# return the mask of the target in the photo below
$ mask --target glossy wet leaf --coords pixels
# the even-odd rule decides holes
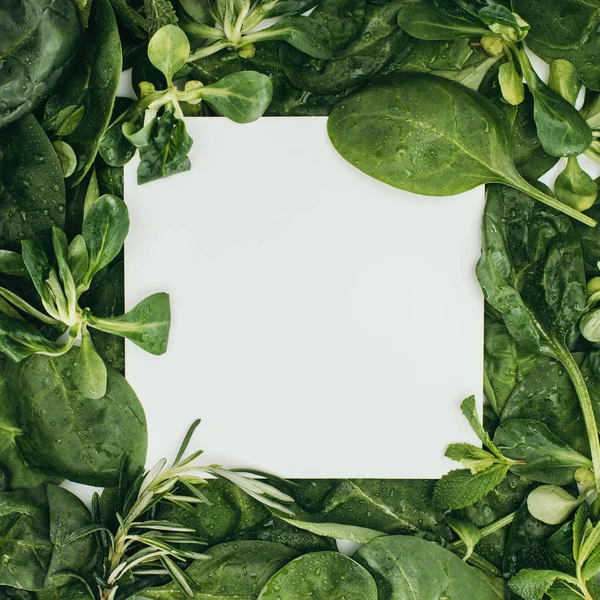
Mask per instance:
[[[309,597],[314,600],[377,600],[378,596],[376,584],[372,576],[361,566],[349,557],[338,553],[325,552],[308,554],[296,559],[276,573],[266,585],[258,597],[259,600],[279,600],[282,596],[289,600],[303,600]]]
[[[189,170],[191,165],[188,155],[193,143],[186,130],[184,121],[176,117],[173,111],[167,111],[162,117],[154,119],[151,124],[152,129],[149,146],[140,152],[140,163],[138,169],[137,184],[141,184]]]
[[[574,227],[580,241],[583,254],[586,276],[587,279],[600,275],[598,267],[598,258],[600,255],[600,234],[597,228],[582,227],[577,223],[573,223]],[[593,218],[600,215],[600,203],[591,207],[587,213]]]
[[[4,560],[0,561],[0,584],[32,591],[37,591],[53,585],[53,577],[62,571],[69,570],[84,572],[92,562],[96,552],[95,543],[92,538],[81,540],[70,545],[63,545],[63,541],[75,530],[92,522],[89,513],[81,501],[68,491],[49,484],[22,490],[0,494],[0,535],[3,541],[2,549]]]
[[[213,600],[255,600],[271,577],[287,564],[298,556],[298,552],[282,544],[260,541],[241,541],[218,545],[205,552],[210,560],[196,561],[186,570],[186,575],[192,580],[198,591],[193,597],[199,600],[204,600],[209,597]],[[176,584],[171,583],[163,587],[146,590],[143,595],[152,600],[183,600],[188,597]]]
[[[525,90],[521,76],[516,69],[514,63],[510,62],[502,64],[499,69],[499,81],[504,99],[511,105],[519,105],[524,101],[525,95]]]
[[[165,293],[158,293],[148,297],[135,306],[132,310],[123,315],[116,317],[101,318],[85,313],[86,320],[90,326],[105,332],[120,336],[130,340],[144,350],[152,354],[159,355],[164,354],[167,349],[168,339],[171,320],[169,295]]]
[[[184,66],[190,54],[190,47],[188,39],[184,31],[175,25],[166,25],[158,30],[151,39],[148,48],[148,56],[152,64],[165,75],[166,79],[170,83],[174,74]]]
[[[99,401],[92,401],[80,393],[71,381],[75,351],[57,358],[34,356],[27,363],[15,368],[15,373],[11,380],[12,391],[17,399],[18,420],[24,434],[16,441],[22,456],[34,467],[87,485],[108,486],[117,484],[119,470],[123,459],[129,457],[131,471],[135,472],[145,463],[147,440],[146,424],[143,410],[134,392],[120,374],[108,367],[107,394]]]
[[[30,487],[34,487],[42,483],[61,483],[61,478],[43,472],[30,467],[23,458],[18,450],[16,441],[22,432],[17,420],[16,407],[9,390],[8,375],[6,371],[6,359],[0,359],[0,463],[7,473],[8,490],[15,490]]]
[[[362,28],[355,39],[342,49],[338,50],[330,60],[324,61],[313,59],[288,46],[282,46],[280,50],[281,65],[292,83],[298,88],[317,94],[334,94],[344,92],[353,87],[364,84],[383,70],[406,45],[409,39],[405,32],[399,29],[396,22],[398,6],[394,4],[388,5],[367,5],[365,18]],[[321,18],[318,12],[314,19]]]
[[[409,0],[402,3],[398,15],[398,25],[410,35],[418,39],[431,40],[446,40],[464,37],[480,37],[489,32],[485,27],[476,23],[472,20],[450,15],[439,10],[436,6],[434,0]]]
[[[0,61],[3,65],[0,71],[0,129],[17,120],[31,111],[47,96],[72,69],[82,38],[83,29],[77,13],[75,3],[70,0],[28,0],[17,3],[3,4],[0,8]]]
[[[331,35],[331,46],[334,51],[342,50],[358,36],[363,26],[366,15],[366,0],[322,0],[311,14],[312,18],[317,20],[327,28]]]
[[[526,462],[526,465],[515,465],[511,469],[514,473],[525,476],[533,481],[558,485],[567,485],[573,482],[575,470],[580,467],[591,468],[591,461],[559,438],[545,425],[539,421],[528,419],[510,419],[503,423],[495,432],[494,441],[505,456],[513,460]]]
[[[502,182],[518,189],[577,218],[583,218],[577,213],[548,197],[522,179],[513,163],[511,142],[505,117],[499,109],[481,95],[456,83],[426,74],[408,75],[393,74],[340,102],[332,111],[328,124],[329,136],[337,151],[352,164],[367,174],[393,186],[419,194],[439,196],[459,194],[485,183]]]
[[[582,85],[581,79],[576,67],[570,61],[562,59],[557,59],[552,62],[550,66],[550,72],[548,82],[549,87],[558,93],[570,103],[575,105]]]
[[[375,577],[379,594],[379,600],[438,600],[442,598],[449,600],[498,600],[502,598],[480,572],[465,564],[459,557],[435,544],[415,537],[399,536],[392,536],[372,541],[359,549],[354,557]]]
[[[65,210],[65,185],[61,165],[48,138],[34,117],[30,115],[0,131],[0,244],[5,245],[24,238],[32,237],[54,225],[60,227],[64,226]]]
[[[541,600],[554,584],[561,581],[568,582],[571,589],[578,589],[577,579],[564,573],[557,571],[553,571],[529,569],[525,569],[512,578],[508,585],[512,591],[516,593],[525,600]]]
[[[268,76],[257,72],[248,71],[229,74],[213,84],[204,87],[201,91],[201,96],[208,105],[218,114],[238,123],[246,123],[254,121],[262,116],[267,109],[271,101],[273,93],[273,86]]]
[[[122,64],[121,45],[116,21],[109,0],[93,0],[89,24],[82,49],[78,53],[73,72],[64,85],[60,86],[48,100],[45,110],[45,120],[51,119],[69,107],[76,106],[83,113],[80,119],[71,130],[59,130],[55,133],[74,150],[78,160],[73,174],[69,180],[69,185],[75,185],[81,181],[91,166],[96,156],[100,139],[109,122],[120,78]]]
[[[594,90],[600,90],[600,65],[597,59],[600,48],[600,34],[598,30],[600,19],[597,2],[580,2],[576,0],[554,0],[550,3],[540,0],[513,0],[513,9],[532,25],[526,42],[534,52],[549,62],[559,58],[570,60],[577,68],[585,85]]]
[[[571,334],[585,306],[586,291],[583,263],[579,241],[568,219],[549,210],[518,191],[506,187],[494,186],[488,190],[483,226],[483,253],[477,267],[477,274],[487,301],[501,314],[510,333],[519,344],[529,351],[555,357],[564,351],[567,336]]]
[[[120,252],[129,230],[129,218],[127,206],[121,199],[110,195],[104,195],[97,199],[90,207],[83,223],[82,234],[87,250],[89,259],[87,271],[84,280],[87,284],[97,272],[109,264]]]
[[[556,197],[563,203],[568,205],[580,211],[586,211],[592,207],[596,200],[598,195],[598,189],[596,183],[588,173],[582,169],[576,157],[569,157],[565,168],[556,179],[554,189]]]
[[[62,346],[58,343],[52,341],[48,339],[40,333],[39,329],[32,324],[0,313],[0,352],[14,361],[19,362],[38,352],[53,353],[59,352]]]

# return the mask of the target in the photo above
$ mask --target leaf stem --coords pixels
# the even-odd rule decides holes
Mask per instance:
[[[577,363],[569,351],[565,348],[557,351],[557,357],[565,367],[574,386],[580,403],[588,436],[590,446],[596,490],[600,492],[600,441],[597,424],[590,395],[582,373]]]

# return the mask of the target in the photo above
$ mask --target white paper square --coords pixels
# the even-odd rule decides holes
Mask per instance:
[[[164,357],[152,357],[128,342],[126,361],[127,376],[146,408],[150,435],[150,462],[174,455],[187,427],[196,418],[203,419],[193,447],[204,447],[206,462],[258,468],[294,478],[438,478],[453,466],[443,455],[449,442],[475,440],[459,410],[461,400],[472,393],[482,398],[483,362],[483,300],[473,271],[480,252],[480,220],[483,207],[483,189],[450,198],[427,198],[406,193],[369,178],[345,162],[332,148],[326,133],[326,118],[267,118],[243,127],[221,118],[187,119],[187,128],[194,141],[191,172],[142,186],[135,185],[136,161],[126,168],[126,196],[132,223],[126,246],[126,299],[128,309],[147,295],[162,290],[171,293],[173,318],[169,350]]]

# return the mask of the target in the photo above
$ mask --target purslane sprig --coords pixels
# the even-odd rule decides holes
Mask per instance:
[[[0,287],[0,351],[17,363],[34,354],[57,356],[65,355],[81,338],[81,343],[70,376],[72,383],[86,396],[97,400],[106,394],[107,372],[105,364],[94,348],[89,332],[91,328],[129,339],[148,352],[158,355],[166,353],[170,323],[170,303],[168,293],[157,293],[143,300],[128,313],[115,317],[98,317],[79,302],[89,289],[95,275],[111,263],[120,252],[129,230],[128,210],[124,202],[115,196],[104,195],[92,202],[85,215],[81,234],[68,241],[65,232],[53,227],[50,239],[23,240],[21,254],[6,251],[0,252],[0,273],[22,277],[31,280],[45,313],[38,309],[6,287]],[[51,339],[45,335],[44,327],[64,335],[56,339]]]
[[[101,513],[99,495],[95,496],[93,503],[95,523],[72,534],[64,543],[71,543],[88,535],[99,534],[103,553],[102,572],[96,574],[97,593],[91,590],[93,597],[99,600],[117,600],[130,597],[131,589],[139,592],[155,583],[156,578],[171,578],[186,596],[194,597],[194,583],[184,572],[189,561],[210,559],[198,550],[206,543],[197,537],[194,530],[176,523],[156,518],[158,505],[168,503],[188,509],[196,505],[210,503],[199,488],[207,483],[206,475],[229,481],[260,503],[289,515],[294,515],[285,505],[294,502],[291,497],[265,482],[217,465],[197,466],[192,463],[204,452],[200,450],[185,456],[191,437],[201,421],[196,421],[190,428],[172,465],[168,468],[166,459],[161,460],[151,469],[138,477],[131,488],[121,490],[124,500],[116,515],[118,526],[115,532],[107,527]]]

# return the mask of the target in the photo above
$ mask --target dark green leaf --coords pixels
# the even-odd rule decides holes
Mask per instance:
[[[587,172],[582,169],[576,157],[570,156],[568,160],[565,168],[556,179],[554,188],[557,199],[564,203],[580,211],[586,211],[592,207],[595,202],[598,195],[598,191],[596,183]]]
[[[283,596],[289,600],[302,600],[309,598],[316,600],[332,600],[337,598],[347,600],[377,600],[378,596],[376,583],[371,575],[361,566],[350,558],[339,553],[326,552],[308,554],[294,560],[273,576],[263,589],[259,596],[259,600],[278,600]]]
[[[55,91],[46,104],[45,119],[52,119],[69,106],[78,106],[83,112],[82,118],[73,131],[59,131],[55,132],[74,150],[77,157],[77,166],[68,182],[72,185],[79,183],[90,168],[96,156],[100,139],[109,122],[121,74],[121,47],[117,25],[109,0],[94,0],[91,7],[90,20],[83,47],[78,54],[73,73],[66,82]]]
[[[504,422],[496,431],[494,438],[495,442],[506,457],[514,460],[527,462],[522,466],[512,466],[511,471],[535,481],[559,485],[572,484],[575,470],[580,467],[591,468],[591,461],[587,458],[574,450],[567,444],[553,433],[542,422],[526,419],[512,419]]]
[[[393,536],[374,540],[359,549],[354,557],[372,574],[376,581],[380,600],[432,600],[445,598],[449,600],[499,600],[503,598],[480,572],[467,565],[457,556],[435,544],[415,537]]]
[[[86,397],[96,400],[103,398],[106,394],[107,378],[107,370],[104,362],[93,347],[89,334],[85,332],[82,337],[81,345],[77,350],[73,363],[71,379],[81,394]]]
[[[563,581],[567,582],[576,589],[578,588],[577,579],[557,571],[543,571],[531,569],[526,569],[521,571],[509,581],[509,586],[512,591],[520,595],[523,600],[541,600],[556,581]]]
[[[131,471],[135,472],[145,463],[147,440],[146,425],[143,410],[133,391],[121,375],[108,367],[107,396],[97,401],[91,401],[80,393],[70,381],[76,352],[72,351],[61,357],[36,356],[17,368],[15,376],[10,378],[17,403],[18,420],[24,434],[17,440],[18,448],[25,459],[33,466],[48,473],[53,473],[87,485],[108,486],[116,484],[122,460],[128,456]]]
[[[210,560],[196,561],[186,570],[186,574],[198,589],[193,598],[204,600],[209,597],[213,600],[255,600],[262,589],[273,575],[292,560],[298,556],[298,552],[281,544],[256,541],[241,541],[216,546],[206,552]],[[184,600],[188,597],[174,582],[165,586],[144,591],[144,596],[152,600]]]
[[[2,4],[0,8],[0,61],[2,65],[0,72],[0,129],[13,122],[31,111],[53,90],[72,67],[82,39],[82,27],[77,11],[75,3],[70,0],[24,0],[18,3]]]
[[[152,34],[156,33],[161,27],[168,25],[177,25],[178,19],[172,3],[168,0],[144,0],[144,11],[148,25],[149,32]]]
[[[65,185],[60,163],[48,138],[33,116],[27,116],[0,132],[0,244],[5,245],[24,238],[32,237],[54,225],[63,228],[65,216]]]
[[[49,353],[59,353],[62,346],[44,337],[34,325],[0,314],[0,351],[15,362],[19,362],[32,355],[40,352]]]

